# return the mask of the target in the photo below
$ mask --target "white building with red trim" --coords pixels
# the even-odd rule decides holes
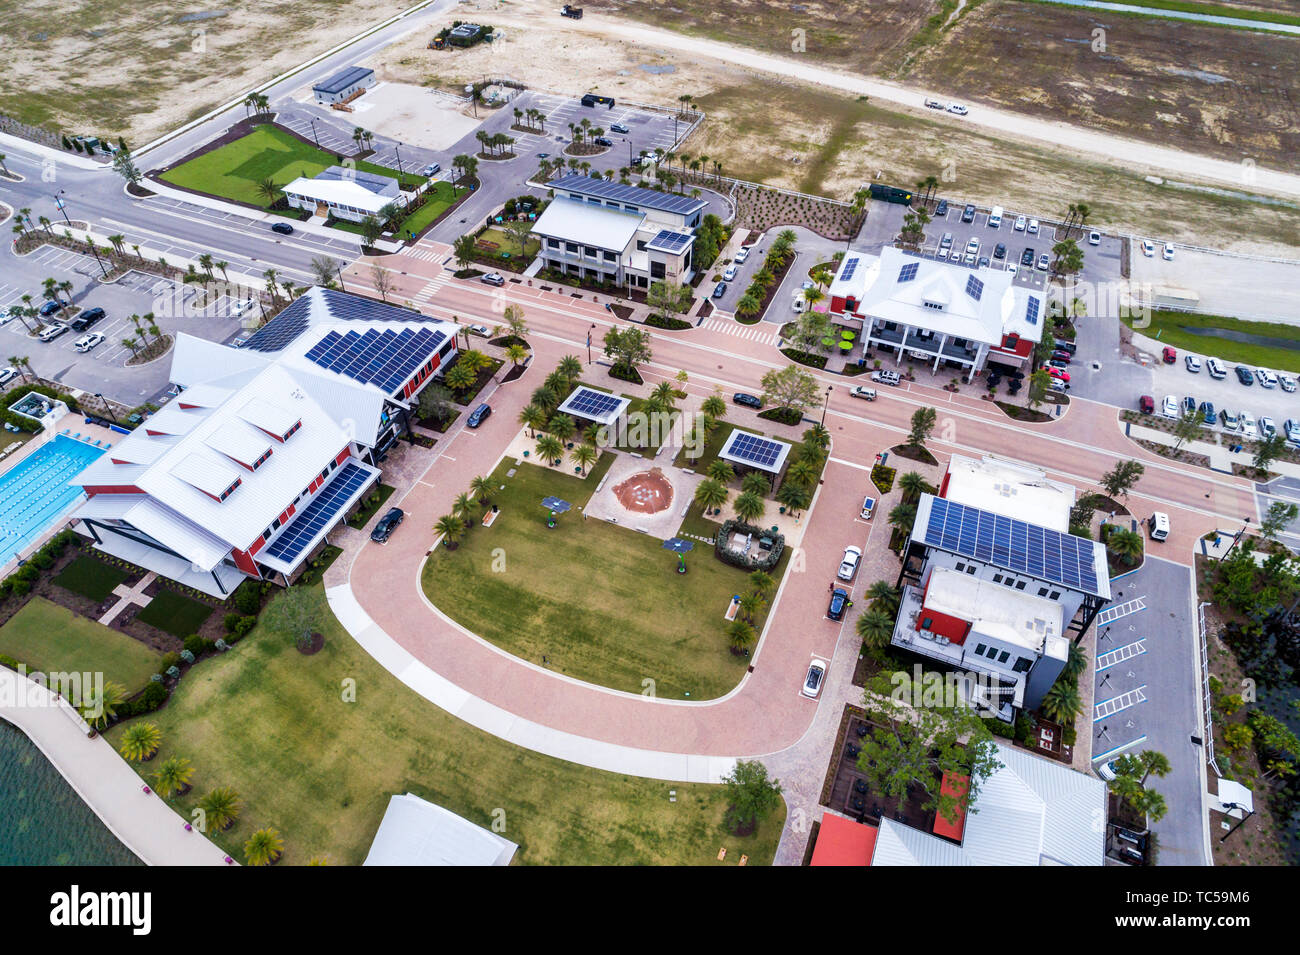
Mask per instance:
[[[455,356],[458,326],[340,292],[316,288],[300,297],[237,349],[183,334],[177,336],[171,376],[180,393],[70,482],[83,488],[89,500],[77,511],[78,529],[102,550],[215,596],[225,597],[246,577],[289,583],[327,542],[327,536],[378,480],[385,451],[408,426],[406,418],[419,391]]]
[[[1034,346],[1042,337],[1047,314],[1044,292],[1016,286],[1012,272],[987,268],[971,269],[964,265],[924,258],[888,246],[877,256],[850,251],[844,256],[829,289],[829,313],[837,322],[861,325],[863,346],[892,353],[899,364],[905,356],[928,363],[936,373],[942,366],[960,370],[970,381],[990,359],[1017,367],[1031,362]]]

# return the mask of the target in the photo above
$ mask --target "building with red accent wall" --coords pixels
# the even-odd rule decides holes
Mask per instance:
[[[1000,269],[972,268],[953,262],[924,258],[887,246],[876,256],[851,251],[845,255],[828,290],[829,313],[837,323],[861,327],[858,346],[864,348],[863,359],[879,353],[892,357],[896,366],[906,358],[925,363],[934,373],[946,367],[964,374],[969,382],[991,360],[1014,367],[1029,365],[1035,344],[1042,339],[1046,312],[1043,292],[1015,285],[1013,273]]]
[[[78,530],[93,540],[97,548],[214,596],[225,597],[246,577],[288,584],[327,543],[329,534],[378,481],[385,451],[408,425],[407,415],[418,392],[454,358],[458,325],[425,318],[418,313],[319,288],[299,298],[237,349],[183,334],[177,337],[171,372],[176,397],[73,479],[89,497],[75,515]]]

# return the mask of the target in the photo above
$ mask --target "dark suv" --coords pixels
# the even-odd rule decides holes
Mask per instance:
[[[106,314],[102,307],[93,307],[84,310],[70,322],[70,326],[72,330],[79,331],[83,331],[89,328],[104,318]]]
[[[1237,365],[1234,370],[1241,384],[1249,386],[1253,384],[1253,377],[1250,370],[1246,366]]]
[[[844,612],[848,603],[848,592],[842,588],[835,588],[832,593],[828,607],[827,614],[829,619],[838,621],[843,619]]]
[[[744,393],[735,393],[733,396],[733,402],[737,404],[742,405],[756,409],[762,408],[762,402],[760,398],[750,394]]]
[[[972,204],[966,204],[962,213],[960,221],[963,223],[972,223],[974,220],[976,212],[976,207]]]
[[[1025,248],[1020,259],[1020,265],[1028,267],[1033,267],[1035,259],[1035,252],[1033,248]]]
[[[469,416],[466,422],[466,426],[472,429],[477,428],[491,415],[492,411],[491,407],[486,402],[478,406]]]
[[[370,535],[371,540],[378,543],[386,543],[392,533],[404,518],[404,512],[399,508],[392,508],[377,522]]]

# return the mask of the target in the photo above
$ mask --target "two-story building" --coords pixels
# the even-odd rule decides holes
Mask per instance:
[[[1017,367],[1031,362],[1034,346],[1042,337],[1047,308],[1042,292],[1015,286],[1012,272],[987,268],[972,269],[956,263],[923,258],[888,246],[877,257],[852,251],[845,255],[828,291],[829,313],[838,322],[861,325],[863,347],[892,353],[898,363],[906,356],[927,363],[935,373],[944,367],[961,371],[970,381],[990,359]]]
[[[601,178],[570,174],[548,183],[555,197],[532,228],[541,245],[539,255],[546,269],[592,281],[613,283],[631,289],[648,289],[652,282],[687,284],[694,278],[693,238],[707,204],[706,200],[612,182]]]

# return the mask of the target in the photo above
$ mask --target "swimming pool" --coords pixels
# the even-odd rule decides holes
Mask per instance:
[[[27,456],[0,477],[0,566],[4,566],[22,549],[38,537],[67,510],[84,497],[79,487],[68,487],[67,482],[106,450],[63,435],[58,436]]]

